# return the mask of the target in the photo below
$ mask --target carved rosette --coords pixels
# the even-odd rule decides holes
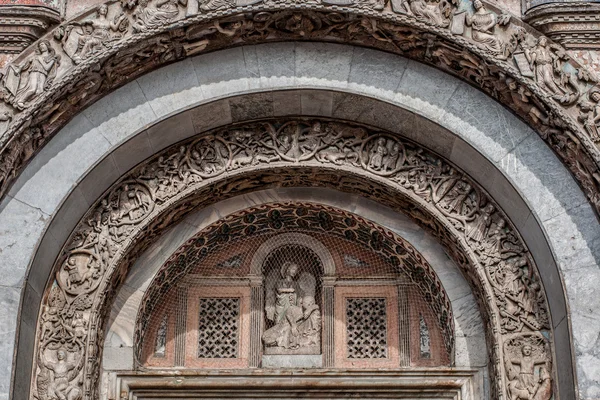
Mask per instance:
[[[133,170],[104,195],[80,222],[55,266],[56,278],[47,291],[38,325],[35,375],[39,377],[33,384],[33,393],[41,399],[50,399],[49,390],[60,390],[65,397],[72,391],[87,398],[95,396],[104,323],[111,299],[137,255],[167,227],[190,211],[228,197],[270,185],[293,186],[325,185],[360,194],[407,213],[442,242],[470,282],[482,309],[489,343],[494,395],[497,399],[507,395],[508,383],[514,381],[514,369],[506,369],[514,347],[537,338],[531,346],[549,349],[551,333],[546,300],[537,269],[524,243],[506,216],[481,188],[454,167],[430,152],[394,135],[340,122],[296,119],[284,121],[265,121],[213,131],[162,152]],[[551,350],[536,353],[533,369],[536,383],[552,376]],[[372,246],[381,245],[386,238],[375,232],[370,241]],[[56,370],[59,366],[63,374],[61,389],[56,389]],[[282,226],[281,216],[272,215],[270,225]],[[321,222],[331,229],[334,220],[324,218]],[[59,360],[58,350],[67,355]],[[523,388],[524,377],[516,387]]]

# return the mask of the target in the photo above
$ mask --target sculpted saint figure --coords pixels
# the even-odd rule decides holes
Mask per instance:
[[[42,93],[49,85],[56,75],[56,70],[59,64],[60,58],[47,40],[43,40],[38,43],[34,56],[20,66],[13,65],[11,64],[3,80],[4,87],[9,93],[9,97],[13,97],[12,102],[16,107],[21,109],[25,107],[27,103]]]
[[[579,117],[579,119],[583,124],[591,139],[596,142],[600,140],[600,89],[595,88],[590,91],[588,96],[591,101],[580,102],[579,105],[582,111]]]
[[[543,88],[544,88],[554,95],[560,96],[564,94],[564,91],[559,88],[555,81],[554,72],[554,64],[558,61],[558,57],[554,54],[552,50],[548,45],[547,38],[542,36],[537,40],[537,44],[533,48],[525,50],[525,54],[531,68],[534,72],[536,82]]]
[[[292,262],[284,262],[280,269],[281,277],[274,282],[268,284],[265,303],[266,318],[274,324],[265,331],[262,338],[266,354],[317,354],[320,349],[320,336],[321,318],[319,306],[315,302],[314,298],[316,286],[315,277],[305,271],[296,279],[299,269],[298,265]]]
[[[499,40],[494,36],[494,30],[497,24],[497,18],[495,14],[486,10],[484,6],[480,0],[476,0],[472,3],[475,10],[474,14],[466,16],[466,24],[472,28],[471,38],[482,47],[487,49],[495,53],[502,53],[502,47]]]

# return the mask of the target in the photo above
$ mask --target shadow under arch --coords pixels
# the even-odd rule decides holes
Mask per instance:
[[[339,136],[356,142],[360,149],[359,158],[368,158],[355,165],[351,162],[339,165],[327,154],[325,161],[307,157],[305,161],[287,162],[282,159],[250,166],[241,166],[225,172],[233,157],[226,158],[225,164],[213,162],[208,169],[193,154],[218,143],[229,143],[219,131],[211,132],[181,146],[170,149],[133,171],[131,176],[124,178],[109,191],[91,212],[74,235],[65,255],[56,266],[57,275],[69,276],[69,259],[73,249],[85,243],[84,237],[105,235],[104,229],[120,243],[121,248],[116,256],[101,249],[110,265],[106,265],[106,279],[98,283],[104,287],[94,301],[96,306],[90,308],[90,326],[101,327],[112,293],[121,281],[127,269],[146,241],[151,240],[163,229],[179,219],[192,208],[208,204],[218,198],[222,199],[258,188],[273,186],[326,186],[360,194],[396,209],[402,209],[426,227],[446,245],[458,264],[462,266],[476,293],[490,325],[487,332],[490,343],[493,376],[496,383],[492,391],[498,395],[505,390],[502,355],[498,346],[502,340],[500,331],[506,330],[505,316],[498,315],[490,280],[483,268],[474,266],[480,265],[481,249],[473,248],[470,223],[486,215],[494,224],[517,241],[522,240],[505,216],[480,187],[432,153],[416,149],[415,145],[401,139],[394,134],[329,120],[317,121],[333,129]],[[461,219],[462,211],[438,206],[448,192],[429,191],[432,181],[419,182],[407,177],[394,181],[405,165],[407,170],[431,171],[429,179],[444,179],[444,170],[453,181],[449,191],[460,181],[462,187],[475,197],[470,220],[465,220],[462,229],[457,229],[454,220]],[[177,158],[196,172],[185,171],[202,178],[182,186],[173,182],[175,191],[163,199],[149,182],[158,176],[155,167]],[[381,142],[381,138],[405,147],[412,156],[382,173],[380,160],[376,163],[369,159],[370,151]],[[65,280],[58,279],[58,286],[52,286],[51,291],[61,287],[70,295],[87,295],[99,287],[76,278],[68,285]],[[539,282],[534,263],[522,244],[519,249],[508,250],[519,255],[519,268],[527,266],[529,278]],[[113,210],[117,213],[105,221],[103,217],[112,198],[138,198],[140,202],[124,200]],[[102,332],[101,328],[91,333],[87,341],[94,346],[101,342]],[[92,377],[97,366],[97,359],[88,355],[86,371]],[[93,378],[86,381],[85,392],[94,395]],[[316,129],[314,120],[299,120],[295,123]],[[234,128],[260,131],[260,123],[248,126],[241,125]],[[313,155],[326,156],[324,147],[315,151]],[[539,328],[548,330],[548,322],[542,322]],[[122,227],[142,223],[131,230]],[[479,233],[475,242],[482,243]],[[125,217],[128,223],[121,223]],[[123,251],[128,245],[130,251]]]

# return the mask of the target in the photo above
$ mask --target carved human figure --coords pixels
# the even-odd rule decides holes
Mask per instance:
[[[318,345],[320,340],[321,322],[321,315],[319,306],[317,305],[313,296],[304,296],[302,300],[303,317],[299,325],[300,336],[300,342],[301,346],[305,346]]]
[[[379,171],[384,167],[384,157],[386,157],[388,153],[388,150],[386,146],[386,139],[381,137],[376,141],[376,143],[369,153],[369,158],[368,167],[374,170]]]
[[[558,57],[554,54],[552,50],[548,45],[547,38],[543,36],[541,36],[534,47],[525,50],[525,55],[529,63],[531,68],[534,72],[535,79],[539,86],[553,94],[559,96],[564,94],[564,91],[560,89],[555,80],[554,71],[554,64],[558,61]]]
[[[406,0],[404,7],[407,13],[415,15],[416,17],[424,19],[433,24],[439,26],[449,26],[449,21],[446,17],[450,10],[450,5],[445,1],[433,2],[429,2],[426,0]]]
[[[446,209],[450,212],[462,215],[464,207],[465,202],[472,189],[471,185],[465,181],[459,180],[443,199],[442,207]]]
[[[106,45],[122,36],[118,33],[122,28],[122,24],[126,19],[125,13],[121,12],[112,22],[108,18],[108,7],[105,3],[98,8],[96,19],[84,22],[81,24],[91,26],[92,30],[89,34],[80,35],[79,44],[80,51],[72,57],[75,63],[87,58],[96,52],[100,51]]]
[[[466,16],[466,24],[472,28],[471,37],[479,46],[487,49],[495,53],[502,53],[502,46],[494,31],[498,21],[496,15],[486,9],[480,0],[473,0],[473,6],[476,13]]]
[[[479,243],[487,236],[489,227],[491,222],[491,214],[495,211],[495,207],[490,203],[481,210],[479,215],[475,219],[473,223],[465,230],[466,237],[475,241]]]
[[[316,286],[315,276],[306,272],[301,273],[298,277],[299,267],[296,263],[288,261],[283,263],[279,271],[280,278],[266,285],[265,312],[267,319],[274,324],[264,332],[262,340],[267,349],[272,348],[277,352],[285,354],[289,350],[296,350],[320,344],[320,339],[316,329],[320,329],[320,312],[314,298]],[[269,275],[272,279],[273,275]]]
[[[76,378],[78,370],[78,363],[68,362],[66,351],[59,349],[56,354],[57,361],[48,361],[44,355],[41,356],[43,366],[50,371],[48,386],[48,399],[69,400],[77,400],[81,399],[81,391],[77,384],[71,382]]]
[[[548,393],[546,386],[542,387],[541,383],[547,384],[548,380],[548,376],[544,376],[545,379],[536,380],[535,373],[536,365],[545,365],[547,360],[534,358],[532,346],[526,343],[521,346],[521,354],[508,359],[509,363],[519,368],[518,373],[513,374],[514,378],[510,380],[508,386],[511,400],[534,399],[544,398],[537,395],[541,388],[543,390],[539,395]]]
[[[517,111],[529,116],[536,125],[540,123],[548,124],[548,116],[542,111],[543,107],[542,105],[537,103],[531,92],[523,85],[518,85],[516,79],[508,77],[505,81],[508,88],[508,91],[513,104]]]
[[[149,3],[149,0],[141,0],[134,14],[135,20],[133,24],[133,29],[135,32],[154,28],[172,21],[178,16],[179,12],[178,4],[187,5],[187,0],[159,0],[153,5]]]
[[[596,141],[594,142],[600,141],[600,88],[595,88],[590,91],[589,96],[590,101],[586,101],[578,103],[582,111],[580,114],[579,119],[583,124],[591,140]]]
[[[6,74],[3,79],[4,86],[12,98],[11,102],[18,108],[24,108],[28,102],[32,100],[37,96],[44,92],[55,77],[60,58],[47,40],[43,40],[38,43],[35,55],[28,60],[21,66],[10,65]]]

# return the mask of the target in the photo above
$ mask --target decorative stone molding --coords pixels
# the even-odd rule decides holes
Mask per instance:
[[[600,4],[582,1],[582,2],[551,3],[538,6],[531,9],[526,12],[525,19],[530,25],[568,49],[600,49]]]
[[[0,67],[4,67],[18,55],[22,52],[51,29],[60,23],[60,13],[56,10],[40,6],[16,5],[0,6]]]
[[[200,5],[194,0],[184,3],[173,0],[158,3],[132,0],[117,2],[111,1],[60,25],[35,46],[26,51],[12,64],[7,67],[3,82],[4,101],[0,108],[0,121],[4,131],[0,140],[0,194],[4,194],[30,158],[43,145],[80,110],[112,90],[142,74],[163,64],[196,54],[248,43],[289,40],[333,41],[377,48],[426,62],[469,81],[513,110],[541,135],[571,170],[597,211],[600,207],[599,181],[600,148],[585,125],[596,120],[578,106],[581,101],[593,101],[588,91],[596,84],[594,76],[570,58],[561,46],[553,44],[516,18],[478,0],[473,2],[444,1],[433,4],[426,0],[362,1],[241,1],[237,2],[213,1]]]
[[[501,210],[478,185],[439,157],[392,134],[334,121],[296,120],[264,121],[209,132],[159,154],[130,172],[110,189],[79,223],[54,267],[56,279],[47,288],[38,325],[32,394],[41,399],[52,399],[52,390],[60,390],[63,396],[93,398],[96,394],[106,316],[115,291],[139,253],[167,227],[181,218],[190,210],[263,186],[332,186],[345,191],[355,192],[407,213],[443,243],[472,286],[485,318],[494,398],[510,398],[517,390],[540,391],[531,381],[521,376],[531,374],[529,365],[514,363],[514,347],[529,345],[535,374],[550,385],[554,366],[551,348],[552,337],[546,299],[535,264],[518,233]],[[549,400],[552,391],[541,391],[538,398]]]

